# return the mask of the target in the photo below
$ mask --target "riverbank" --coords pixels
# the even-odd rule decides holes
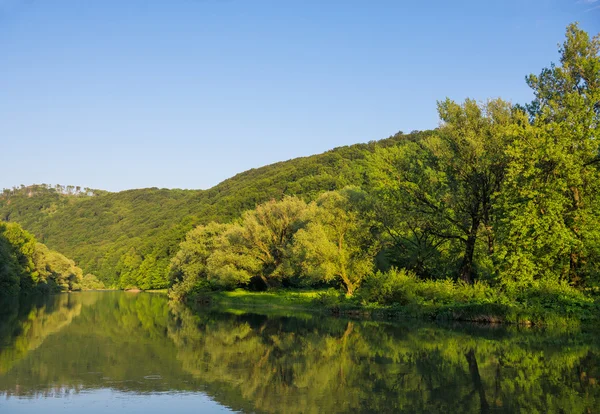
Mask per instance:
[[[559,300],[546,301],[541,295],[527,302],[510,301],[507,295],[498,295],[498,301],[486,301],[444,302],[440,297],[427,300],[413,300],[406,303],[397,302],[391,305],[383,305],[376,303],[369,303],[359,296],[348,297],[332,289],[292,290],[281,289],[264,292],[253,292],[241,289],[231,291],[197,292],[189,297],[185,302],[235,310],[259,309],[263,312],[268,311],[280,311],[292,313],[302,312],[321,313],[333,315],[341,315],[363,319],[387,320],[392,319],[412,319],[472,322],[494,324],[513,324],[527,326],[569,326],[599,322],[600,307],[599,302],[590,296],[584,296],[576,298],[563,297]]]

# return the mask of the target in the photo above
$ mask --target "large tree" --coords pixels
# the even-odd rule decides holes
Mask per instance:
[[[517,119],[526,117],[512,108],[510,104],[499,99],[480,104],[468,98],[462,105],[448,99],[438,103],[438,111],[442,124],[435,133],[419,141],[406,143],[407,148],[375,151],[374,164],[392,176],[383,180],[384,186],[378,190],[387,194],[388,199],[397,201],[396,206],[406,219],[402,226],[412,228],[413,238],[430,246],[439,246],[441,241],[445,240],[462,246],[462,258],[458,268],[459,276],[463,281],[472,282],[475,274],[474,261],[475,248],[479,240],[485,240],[487,253],[491,255],[494,251],[495,195],[501,189],[509,159],[504,149],[518,133]],[[408,157],[401,160],[397,157]]]
[[[245,212],[240,222],[240,231],[236,236],[235,244],[240,245],[245,249],[246,255],[260,262],[260,270],[254,276],[259,276],[267,289],[289,275],[289,268],[286,263],[288,246],[296,232],[307,225],[313,214],[312,207],[297,197],[286,196],[280,201],[272,200],[257,206],[256,209]]]
[[[338,280],[344,287],[348,295],[352,295],[360,285],[363,279],[373,271],[373,259],[378,250],[378,239],[372,232],[371,224],[363,209],[365,197],[365,193],[359,189],[350,187],[339,191],[329,192],[323,194],[317,199],[316,204],[318,208],[315,219],[308,224],[305,229],[299,230],[295,236],[292,249],[293,255],[302,276],[314,282]]]
[[[504,274],[513,279],[549,277],[562,277],[574,283],[584,283],[598,278],[600,253],[600,138],[598,134],[600,117],[600,39],[598,35],[592,38],[574,23],[566,29],[566,39],[560,50],[560,65],[544,69],[540,75],[529,75],[526,80],[535,93],[535,100],[528,107],[532,118],[531,125],[519,140],[515,141],[510,150],[512,158],[507,178],[507,184],[504,194],[505,226],[502,257]]]
[[[212,222],[206,225],[201,225],[188,232],[185,239],[180,245],[179,251],[171,260],[169,273],[171,284],[178,284],[184,282],[192,285],[200,281],[208,279],[207,268],[207,261],[216,249],[220,247],[220,240],[223,234],[230,226],[229,225]]]
[[[0,222],[0,296],[13,295],[20,293],[26,293],[35,289],[42,292],[81,289],[82,272],[80,268],[76,266],[74,262],[57,252],[49,249],[42,243],[38,243],[34,237],[15,223],[8,223]]]
[[[415,208],[412,193],[406,188],[407,183],[425,179],[423,163],[426,159],[426,150],[416,142],[407,140],[396,146],[378,150],[369,158],[368,171],[368,186],[370,197],[369,202],[378,225],[382,229],[383,255],[378,256],[384,267],[388,265],[413,270],[421,277],[426,278],[440,276],[444,277],[446,269],[442,257],[449,254],[449,238],[441,237],[439,232],[431,231],[431,218]]]

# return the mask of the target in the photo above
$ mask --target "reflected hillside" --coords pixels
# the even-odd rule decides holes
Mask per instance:
[[[195,315],[187,308],[178,308],[170,334],[178,349],[177,355],[185,369],[212,389],[228,390],[226,394],[251,401],[255,411],[274,413],[363,412],[572,412],[598,412],[600,389],[596,381],[600,375],[598,346],[591,336],[543,332],[467,327],[456,330],[438,327],[364,323],[334,319],[307,319],[223,314]]]
[[[26,356],[28,352],[37,349],[47,337],[58,332],[72,322],[74,318],[80,314],[84,301],[77,299],[72,295],[62,294],[44,298],[36,298],[28,300],[22,300],[20,305],[17,300],[14,312],[4,313],[0,318],[0,375],[5,374],[17,362]],[[87,304],[92,304],[96,297],[85,297]]]
[[[28,398],[41,395],[62,396],[89,390],[106,389],[136,394],[201,391],[223,405],[242,412],[282,413],[414,412],[418,413],[447,412],[483,413],[490,412],[554,412],[587,413],[600,411],[600,353],[598,337],[592,333],[482,327],[464,325],[448,326],[406,323],[398,324],[353,321],[314,315],[299,317],[219,312],[212,310],[193,311],[181,305],[169,304],[165,295],[116,292],[87,292],[50,297],[44,302],[21,307],[21,313],[5,316],[0,326],[0,393],[13,398]]]
[[[166,334],[169,311],[166,296],[149,294],[132,294],[120,292],[87,292],[66,295],[80,311],[78,317],[58,335],[49,336],[41,346],[28,352],[26,358],[14,362],[11,368],[0,376],[0,388],[5,394],[23,396],[41,394],[57,394],[92,388],[110,388],[122,391],[145,392],[198,389],[185,381],[190,377],[181,371],[180,364],[173,356],[177,352]],[[94,306],[84,306],[93,302]]]

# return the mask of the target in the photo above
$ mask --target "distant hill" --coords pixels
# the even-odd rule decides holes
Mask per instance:
[[[316,155],[298,158],[246,171],[226,180],[207,190],[160,189],[156,188],[129,190],[115,193],[69,186],[36,185],[5,190],[0,197],[0,220],[17,222],[48,246],[74,259],[85,273],[93,273],[108,285],[124,287],[122,282],[132,272],[145,272],[148,283],[144,288],[160,288],[168,285],[166,269],[182,238],[193,226],[211,221],[229,221],[262,202],[288,195],[296,195],[311,201],[321,192],[364,183],[364,164],[366,155],[378,147],[388,147],[407,139],[415,140],[428,132],[414,132],[410,134],[399,133],[384,140],[341,147]]]

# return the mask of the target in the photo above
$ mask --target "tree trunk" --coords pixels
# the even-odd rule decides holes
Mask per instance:
[[[271,286],[270,285],[268,279],[262,274],[261,273],[260,278],[263,282],[264,283],[267,290],[269,290]]]
[[[579,256],[579,252],[573,251],[570,253],[569,268],[569,279],[571,283],[577,286],[581,283],[581,279],[578,273]]]
[[[574,212],[573,222],[571,225],[571,229],[575,234],[577,238],[581,240],[580,225],[581,225],[580,212],[579,210],[582,208],[582,202],[579,190],[577,187],[573,186],[571,189],[573,197],[573,205],[571,210]],[[570,282],[576,285],[581,283],[579,272],[579,264],[581,257],[581,252],[579,248],[570,252],[569,274]]]
[[[343,282],[346,287],[347,293],[348,296],[352,296],[355,289],[354,286],[349,279],[347,275],[346,268],[346,264],[345,260],[342,260],[343,255],[344,243],[344,232],[338,237],[338,254],[340,262],[340,276]]]
[[[343,282],[346,288],[348,297],[349,296],[352,296],[354,292],[355,289],[354,286],[347,277],[345,270],[343,270],[341,276]]]

